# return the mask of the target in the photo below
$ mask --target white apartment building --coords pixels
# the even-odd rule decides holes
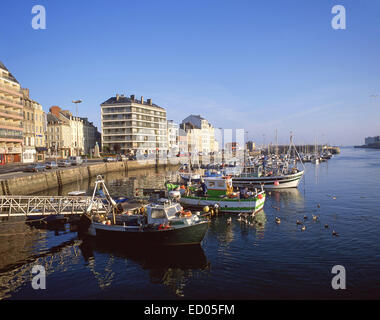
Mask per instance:
[[[172,120],[168,120],[167,123],[167,132],[168,144],[168,148],[169,154],[174,155],[178,154],[179,150],[179,124],[173,122],[175,121]]]
[[[142,96],[140,99],[135,99],[135,94],[128,97],[117,94],[101,104],[101,131],[102,135],[101,140],[102,148],[103,152],[130,153],[138,155],[146,154],[146,155],[158,152],[159,154],[166,155],[168,150],[166,110],[153,103],[151,99],[144,101]]]
[[[190,153],[202,153],[207,154],[218,151],[218,144],[215,140],[215,130],[211,124],[207,120],[203,118],[199,115],[190,115],[182,121],[181,125],[181,129],[185,130],[187,134],[188,148]]]

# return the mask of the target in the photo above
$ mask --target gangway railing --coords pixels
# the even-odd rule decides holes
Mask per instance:
[[[80,214],[85,213],[90,207],[92,213],[104,214],[112,211],[112,205],[108,199],[86,196],[16,196],[0,196],[0,217],[25,216],[43,216],[61,214],[65,215]]]

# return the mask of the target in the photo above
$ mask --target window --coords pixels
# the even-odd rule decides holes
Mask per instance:
[[[225,185],[224,181],[221,181],[217,183],[218,187],[219,187],[223,188]]]
[[[167,210],[168,217],[174,217],[178,211],[181,211],[181,207],[180,209],[179,206],[174,206],[176,207],[169,207]]]
[[[164,210],[160,209],[152,209],[151,215],[152,219],[159,219],[166,218],[166,215]]]

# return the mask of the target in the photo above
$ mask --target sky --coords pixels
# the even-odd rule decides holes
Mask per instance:
[[[31,98],[41,103],[46,112],[53,104],[76,113],[72,100],[80,99],[79,116],[88,117],[100,130],[100,104],[117,93],[147,98],[167,110],[167,118],[180,122],[190,114],[199,114],[217,128],[246,130],[248,139],[260,144],[274,142],[277,129],[279,143],[287,143],[292,131],[295,143],[326,143],[343,146],[364,144],[364,137],[380,134],[380,1],[374,0],[230,0],[159,0],[124,1],[110,0],[64,0],[2,0],[0,27],[0,59],[23,86],[30,89]],[[331,12],[334,5],[344,5],[346,12],[346,30],[334,30],[330,22],[335,15]],[[32,29],[33,5],[43,5],[46,10],[46,30]]]

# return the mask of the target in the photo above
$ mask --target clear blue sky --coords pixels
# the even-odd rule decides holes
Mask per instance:
[[[100,103],[117,93],[152,98],[153,102],[167,109],[168,118],[179,122],[191,113],[203,115],[216,127],[231,128],[244,128],[257,143],[274,141],[275,130],[278,129],[279,142],[287,142],[290,130],[294,132],[296,143],[326,142],[342,145],[362,144],[366,135],[380,135],[380,2],[376,0],[317,0],[225,1],[221,0],[85,1],[1,0],[0,27],[1,60],[25,88],[30,88],[32,98],[40,102],[46,111],[53,104],[75,111],[71,101],[78,98],[84,101],[80,106],[80,116],[86,116],[100,128]],[[44,5],[47,13],[47,30],[34,30],[31,26],[32,15],[31,10],[34,4]],[[344,5],[347,13],[347,30],[335,30],[331,28],[332,7],[337,4]],[[379,94],[377,98],[370,98],[371,94]]]

